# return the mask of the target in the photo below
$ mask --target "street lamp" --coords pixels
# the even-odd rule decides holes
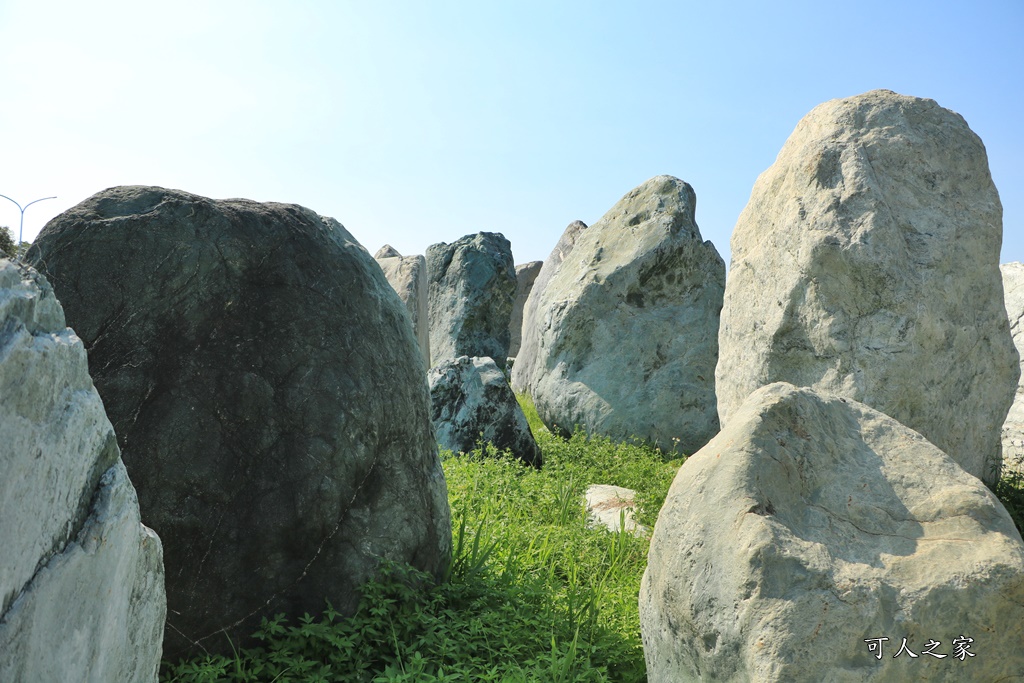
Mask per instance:
[[[19,208],[21,215],[19,227],[19,233],[18,242],[16,248],[16,259],[20,261],[21,259],[20,249],[22,241],[24,214],[25,210],[30,206],[35,203],[46,200],[57,198],[55,197],[49,197],[38,199],[28,203],[23,207],[16,201],[5,195],[0,194],[0,197],[7,199],[13,203]]]

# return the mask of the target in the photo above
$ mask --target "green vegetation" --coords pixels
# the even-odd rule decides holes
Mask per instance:
[[[9,227],[4,226],[0,226],[0,254],[9,258],[14,258],[16,255],[17,249],[13,235]]]
[[[1014,469],[1004,468],[1004,474],[993,490],[996,495],[1006,508],[1013,520],[1018,530],[1024,535],[1024,465],[1023,458],[1019,458]]]
[[[10,228],[5,226],[0,226],[0,256],[4,256],[8,258],[15,258],[19,253],[23,254],[28,248],[29,242],[21,242],[20,246],[16,245],[16,240]]]
[[[442,583],[403,565],[384,564],[378,577],[364,586],[356,615],[344,618],[329,605],[321,618],[306,616],[292,624],[280,616],[264,621],[256,636],[262,646],[238,651],[235,657],[210,657],[164,666],[161,680],[186,683],[211,682],[462,682],[491,681],[514,682],[645,682],[637,598],[649,542],[629,534],[586,529],[581,499],[587,484],[611,483],[638,490],[639,522],[652,527],[681,459],[667,461],[661,452],[648,446],[621,444],[576,432],[568,441],[551,434],[542,426],[530,401],[520,398],[545,458],[540,472],[486,445],[464,457],[442,453],[453,517],[453,561]],[[1024,476],[1010,473],[995,488],[1020,529],[1024,529]]]
[[[322,616],[289,623],[280,616],[264,623],[256,635],[262,646],[238,651],[235,657],[207,657],[163,667],[161,680],[182,682],[247,681],[400,682],[467,681],[550,682],[646,681],[637,600],[649,542],[628,533],[586,529],[582,498],[588,484],[614,484],[638,490],[639,522],[652,527],[681,459],[667,461],[661,452],[648,446],[616,443],[577,432],[568,441],[546,431],[528,400],[521,400],[544,456],[544,468],[538,471],[486,445],[465,457],[442,453],[453,517],[453,560],[445,580],[438,583],[408,567],[385,563],[377,579],[364,586],[356,615],[345,619],[329,606]]]

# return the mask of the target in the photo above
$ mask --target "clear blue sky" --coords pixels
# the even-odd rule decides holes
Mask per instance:
[[[25,238],[32,239],[48,219],[105,187],[149,183],[209,196],[299,203],[340,220],[371,253],[386,242],[407,255],[479,230],[502,232],[511,240],[516,262],[544,259],[571,220],[595,221],[626,192],[653,175],[672,174],[692,184],[698,196],[697,224],[728,261],[728,239],[757,175],[769,166],[800,118],[820,102],[879,88],[930,98],[963,115],[986,144],[993,176],[1004,205],[1003,261],[1024,260],[1024,7],[1022,0],[961,2],[577,2],[197,1],[147,2],[0,0],[0,72],[4,98],[0,113],[0,192],[22,202],[57,194],[26,211]],[[17,230],[18,210],[0,199],[0,222]]]

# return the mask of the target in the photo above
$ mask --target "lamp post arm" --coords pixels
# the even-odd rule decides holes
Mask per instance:
[[[0,194],[0,197],[7,199],[19,207],[20,212],[19,235],[16,250],[16,254],[18,254],[18,259],[20,262],[20,246],[22,242],[24,215],[25,210],[30,206],[35,203],[46,200],[56,198],[55,196],[51,197],[46,197],[34,200],[23,207],[15,200],[5,195]]]

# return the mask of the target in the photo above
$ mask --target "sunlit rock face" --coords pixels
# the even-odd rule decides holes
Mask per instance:
[[[716,373],[719,415],[724,426],[751,391],[778,380],[846,396],[874,407],[924,435],[974,475],[992,483],[999,473],[1001,427],[1017,387],[1018,359],[1008,328],[998,262],[1002,232],[1002,208],[990,175],[985,148],[961,116],[931,101],[880,90],[821,104],[801,120],[772,165],[758,179],[731,238],[732,259],[721,322],[719,362]]]
[[[571,224],[549,261],[558,264],[541,271],[529,302],[522,349],[512,369],[513,388],[531,394],[539,415],[549,427],[570,431],[577,425],[588,432],[627,441],[633,437],[692,454],[718,431],[713,372],[717,360],[719,316],[725,282],[724,263],[711,242],[704,241],[694,220],[696,196],[689,184],[670,176],[656,176],[629,192],[593,225]]]
[[[111,424],[89,375],[85,348],[72,329],[66,327],[62,310],[46,280],[32,269],[0,257],[0,545],[0,681],[157,681],[166,609],[161,542],[154,532],[141,524],[137,497],[121,460]]]
[[[899,683],[912,680],[952,682],[1017,680],[1024,665],[1024,544],[1008,513],[986,486],[919,434],[863,403],[777,382],[755,391],[733,412],[724,430],[680,468],[656,522],[640,594],[640,621],[650,683],[714,681],[786,682],[851,681]],[[957,660],[954,640],[972,637],[971,654]],[[939,641],[942,660],[924,654],[929,640]],[[904,638],[917,659],[900,650]]]

